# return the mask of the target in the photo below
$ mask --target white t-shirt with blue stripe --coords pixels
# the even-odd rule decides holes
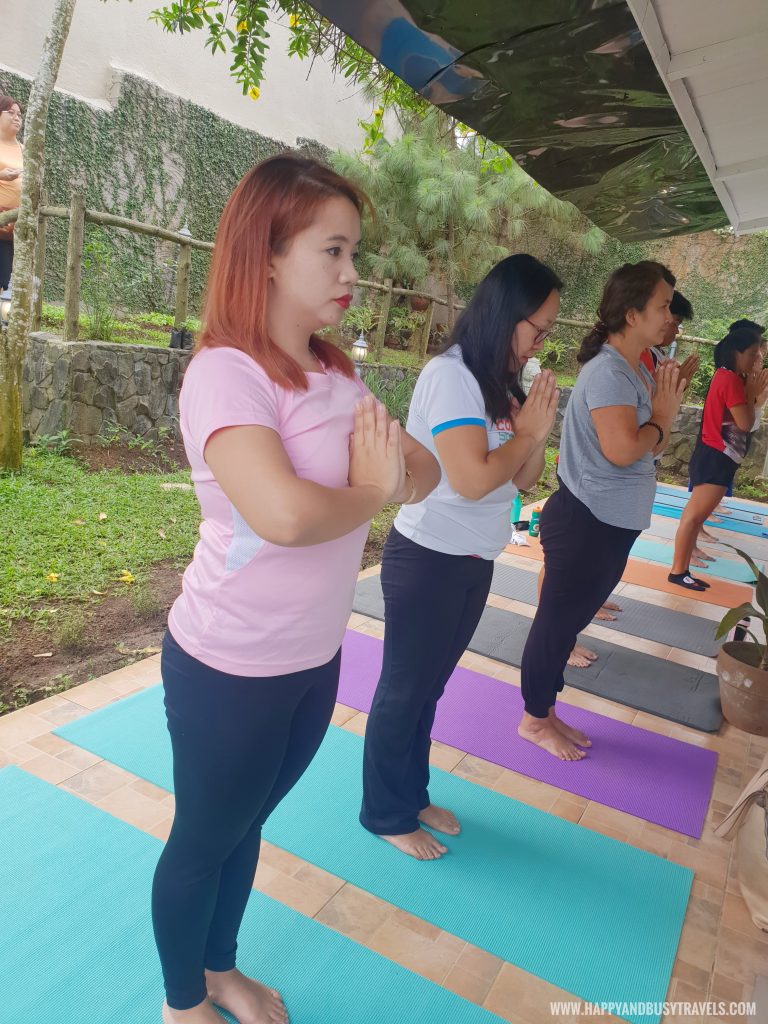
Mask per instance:
[[[394,524],[398,532],[420,545],[443,553],[495,559],[510,540],[510,512],[518,488],[510,481],[478,500],[468,500],[453,490],[441,465],[442,476],[439,484],[423,502],[401,507]],[[453,346],[446,352],[433,358],[421,372],[411,401],[406,430],[440,460],[435,444],[435,437],[444,431],[463,425],[477,425],[486,428],[489,451],[494,450],[514,435],[511,418],[492,423],[486,412],[479,384],[465,364],[458,346]]]

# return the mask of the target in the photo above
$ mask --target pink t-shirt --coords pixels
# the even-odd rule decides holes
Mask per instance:
[[[332,488],[347,487],[349,463],[348,441],[353,428],[354,405],[368,391],[359,379],[332,372],[308,374],[308,391],[288,391],[274,383],[254,360],[236,348],[205,348],[193,358],[185,375],[180,397],[181,429],[203,518],[193,560],[184,574],[182,592],[170,610],[169,629],[184,651],[214,669],[241,676],[283,675],[319,666],[331,660],[340,646],[351,609],[355,583],[368,530],[368,523],[336,540],[312,546],[282,547],[265,541],[251,530],[217,483],[203,457],[207,440],[221,427],[256,424],[276,430],[298,476]]]

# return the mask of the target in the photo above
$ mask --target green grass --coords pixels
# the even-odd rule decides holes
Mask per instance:
[[[18,617],[46,620],[45,602],[55,599],[90,600],[105,593],[140,586],[151,564],[175,558],[181,566],[189,560],[197,539],[200,511],[193,491],[161,489],[164,482],[189,482],[188,472],[125,475],[118,471],[91,473],[71,458],[26,448],[22,474],[0,476],[0,520],[4,525],[0,537],[0,626]],[[131,585],[119,580],[125,570],[137,580]]]
[[[174,321],[174,313],[152,312],[143,312],[135,314],[125,315],[123,319],[115,319],[113,326],[114,333],[111,341],[117,343],[145,345],[160,347],[168,347],[170,340],[170,331]],[[42,329],[56,332],[61,330],[64,322],[64,309],[60,306],[43,304],[41,323]],[[91,340],[89,336],[89,317],[82,311],[79,318],[80,336],[83,340]],[[200,330],[200,321],[190,318],[187,322],[188,328],[194,332]]]

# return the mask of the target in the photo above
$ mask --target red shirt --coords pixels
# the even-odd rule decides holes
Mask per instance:
[[[747,399],[745,385],[741,377],[733,371],[720,368],[714,374],[706,397],[702,418],[701,438],[704,444],[725,454],[739,464],[746,455],[749,433],[739,429],[735,423],[730,410],[735,407],[747,404]]]

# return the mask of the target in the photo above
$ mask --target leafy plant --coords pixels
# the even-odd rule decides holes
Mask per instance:
[[[759,610],[750,602],[745,602],[727,612],[723,617],[717,628],[715,636],[718,640],[723,637],[745,618],[754,619],[761,625],[764,635],[768,638],[768,578],[749,555],[733,545],[727,545],[733,548],[747,563],[756,580],[755,589],[756,598]],[[745,626],[745,631],[755,643],[755,664],[762,670],[768,670],[768,645],[760,640],[751,629]]]
[[[399,381],[388,381],[378,370],[373,369],[364,373],[363,380],[375,397],[384,404],[390,416],[394,419],[398,419],[403,426],[405,425],[416,381],[415,376],[409,374]]]
[[[361,305],[349,307],[346,311],[342,323],[342,328],[349,328],[352,332],[356,334],[360,331],[367,333],[371,331],[377,319],[377,315],[374,309],[367,302]]]
[[[69,430],[65,429],[52,435],[40,435],[32,443],[31,447],[40,450],[48,452],[52,454],[63,455],[69,454],[71,450],[78,442],[75,438],[71,437]]]
[[[113,306],[114,288],[114,275],[112,250],[106,240],[103,231],[96,228],[90,230],[88,239],[84,245],[82,291],[82,300],[87,312],[86,329],[90,338],[96,340],[113,341],[116,318]]]

